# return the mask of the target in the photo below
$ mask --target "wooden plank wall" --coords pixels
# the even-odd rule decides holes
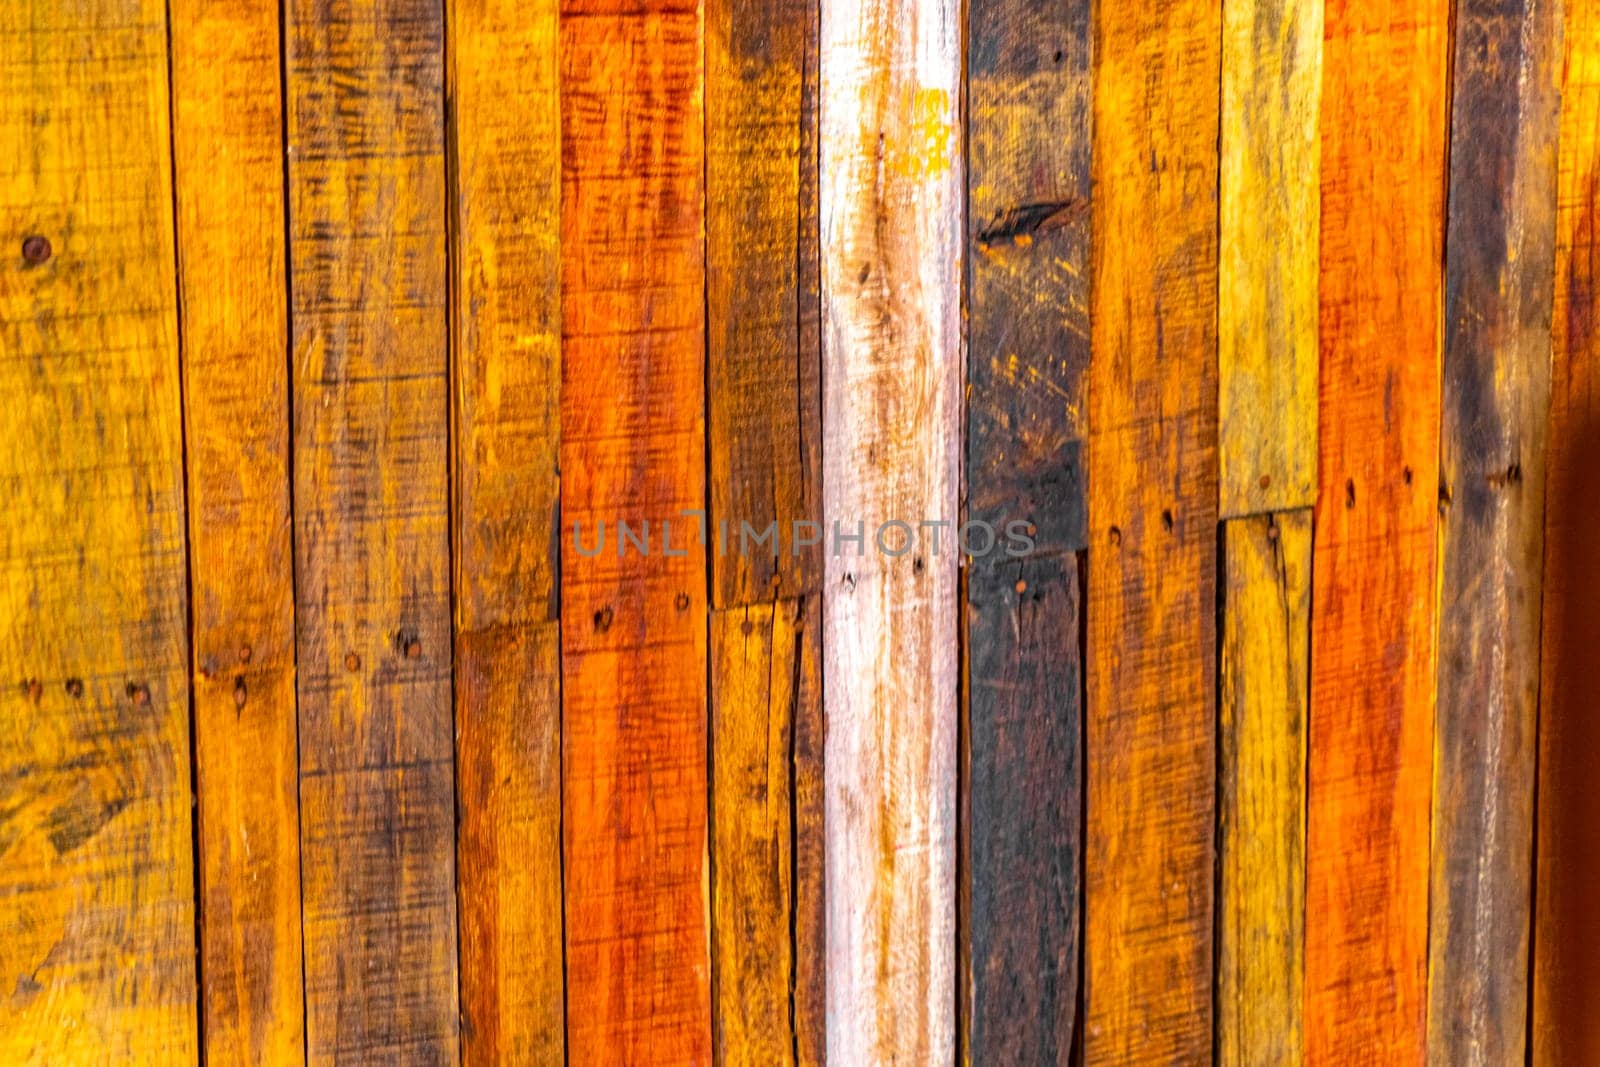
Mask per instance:
[[[7,1063],[1050,1064],[1568,1064],[1599,1058],[1592,670],[1600,429],[1591,410],[1600,20],[1597,0],[1174,0],[1156,5],[996,0],[16,0],[0,9],[0,242],[0,476],[11,497],[0,523],[0,1059]]]

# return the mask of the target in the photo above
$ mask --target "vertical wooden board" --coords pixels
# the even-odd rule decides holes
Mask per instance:
[[[316,0],[292,0],[285,11],[295,443],[294,497],[307,1047],[313,1061],[451,1063],[458,1056],[448,488],[448,425],[442,11],[437,0],[384,0],[362,13]]]
[[[1090,120],[1091,49],[1088,0],[1045,5],[1032,0],[976,0],[968,8],[969,206],[968,306],[967,518],[1000,527],[1012,519],[1031,520],[1040,552],[1076,552],[1085,545],[1083,444],[1089,348]]]
[[[1328,0],[1325,12],[1320,294],[1319,493],[1315,517],[1308,799],[1305,1054],[1307,1062],[1418,1064],[1423,1055],[1434,646],[1435,544],[1448,14],[1446,0]]]
[[[24,0],[0,7],[0,89],[8,102],[0,126],[0,229],[5,242],[0,268],[0,476],[9,500],[0,527],[0,886],[0,1060],[16,1064],[89,1062],[190,1063],[198,1057],[191,829],[182,443],[169,141],[165,8],[159,1],[62,3]]]
[[[258,0],[180,1],[170,5],[173,120],[185,400],[199,865],[202,1008],[206,1060],[212,1064],[293,1063],[304,1057],[293,569],[288,468],[289,406],[279,5]]]
[[[1600,917],[1593,905],[1594,886],[1600,885],[1600,856],[1593,847],[1595,827],[1600,825],[1600,799],[1592,788],[1599,727],[1591,710],[1600,704],[1600,676],[1590,668],[1590,651],[1600,643],[1600,611],[1592,592],[1600,586],[1600,552],[1593,535],[1600,519],[1600,409],[1600,323],[1593,304],[1600,285],[1600,87],[1600,1],[1566,0],[1555,247],[1552,376],[1547,443],[1538,771],[1537,823],[1532,982],[1531,1042],[1533,1067],[1600,1061],[1600,1031],[1593,1008],[1600,987]]]
[[[1222,49],[1222,102],[1219,300],[1219,514],[1224,519],[1313,505],[1316,493],[1318,321],[1319,100],[1322,72],[1323,0],[1228,0],[1224,5]]]
[[[1560,77],[1561,7],[1559,0],[1463,0],[1455,18],[1441,442],[1440,576],[1429,944],[1428,1061],[1441,1065],[1522,1062],[1526,1048],[1543,523]]]
[[[963,367],[959,302],[964,228],[960,114],[961,8],[949,0],[824,0],[821,19],[821,227],[823,251],[824,513],[828,521],[823,645],[827,698],[826,766],[827,1056],[837,1064],[948,1063],[954,1056],[957,743],[957,557],[949,530],[936,551],[919,522],[958,520]],[[915,543],[896,557],[871,544],[882,523],[908,522]],[[860,523],[865,543],[837,540],[832,522],[851,537]],[[905,547],[905,533],[890,528],[885,544]]]
[[[812,857],[800,851],[801,838],[819,829],[813,785],[821,771],[815,740],[820,734],[820,611],[815,598],[718,611],[712,614],[711,665],[714,702],[711,729],[713,779],[713,949],[716,972],[714,1028],[718,1063],[764,1065],[816,1062],[813,1039],[802,1049],[802,1028],[821,1021],[801,973],[799,954],[808,944],[797,927],[808,919],[814,886],[800,879],[796,865]]]
[[[1221,10],[1214,0],[1182,0],[1159,6],[1101,4],[1095,22],[1093,358],[1090,369],[1089,557],[1087,619],[1086,1062],[1092,1065],[1162,1061],[1199,1062],[1212,1055],[1212,927],[1215,747],[1217,435],[1216,406],[1217,199]]]
[[[1309,696],[1309,664],[1312,527],[1310,509],[1230,520],[1224,525],[1223,618],[1220,681],[1220,902],[1218,932],[1218,1063],[1227,1067],[1301,1064],[1305,899],[1306,709]]]
[[[560,305],[558,24],[556,1],[451,0],[447,33],[451,98],[453,343],[455,667],[463,1059],[470,1064],[564,1062],[558,593]]]
[[[815,71],[816,0],[768,0],[759,4],[713,0],[706,6],[706,270],[710,512],[716,522],[727,520],[732,539],[746,522],[757,533],[778,522],[777,547],[717,553],[712,560],[714,606],[724,608],[814,593],[821,580],[821,544],[795,547],[793,523],[818,520],[820,505],[820,351],[815,305],[816,210],[814,173]]]
[[[459,889],[462,989],[462,1056],[469,1063],[562,1064],[564,1044],[562,930],[559,692],[559,633],[553,623],[462,631],[457,635],[455,679],[458,703]]]
[[[1078,1000],[1082,792],[1080,606],[1077,556],[1043,556],[970,569],[968,580],[968,699],[970,770],[967,777],[968,893],[971,1010],[965,1062],[1068,1065],[1073,1051]]]
[[[693,0],[562,0],[560,31],[562,94],[562,363],[561,444],[563,535],[589,543],[603,521],[612,539],[597,555],[564,551],[560,580],[562,611],[563,781],[569,1062],[707,1063],[711,1057],[708,921],[706,556],[682,510],[704,508],[704,374],[703,123],[700,12]],[[652,551],[618,554],[617,521],[651,529]],[[672,553],[663,542],[662,522],[671,522]]]

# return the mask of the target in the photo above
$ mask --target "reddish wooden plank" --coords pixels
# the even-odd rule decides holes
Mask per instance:
[[[304,1055],[293,567],[288,466],[290,426],[279,5],[261,0],[180,0],[170,6],[175,169],[184,361],[194,679],[194,725],[200,878],[202,1009],[205,1058],[210,1064],[295,1063]]]
[[[453,1064],[458,1055],[449,534],[443,11],[438,0],[382,0],[362,11],[317,0],[291,0],[285,10],[294,404],[294,500],[307,1050],[312,1061]]]
[[[561,202],[563,562],[561,571],[564,837],[570,1062],[706,1063],[711,1055],[708,943],[706,558],[681,510],[704,508],[704,388],[703,165],[700,12],[686,0],[563,0],[560,20],[563,161]],[[618,555],[617,521],[652,525],[654,551]],[[606,549],[591,557],[572,550],[580,522],[590,546],[602,520],[612,532]],[[678,555],[666,555],[660,522],[670,522]]]
[[[1182,0],[1158,6],[1100,4],[1094,38],[1093,358],[1090,365],[1089,546],[1087,625],[1086,1054],[1088,1063],[1199,1062],[1212,1056],[1212,969],[1216,639],[1218,162],[1221,10],[1212,0]]]
[[[1416,1064],[1423,1058],[1430,782],[1433,718],[1435,556],[1448,8],[1446,0],[1329,0],[1325,8],[1320,306],[1319,494],[1314,523],[1307,887],[1305,1054],[1307,1062]]]

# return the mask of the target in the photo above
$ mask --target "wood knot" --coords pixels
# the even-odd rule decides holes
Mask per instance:
[[[42,696],[43,688],[41,682],[37,679],[28,679],[23,682],[23,690],[27,698],[34,704],[38,704]]]
[[[126,693],[135,706],[144,707],[150,705],[150,694],[147,684],[129,682],[126,687]]]
[[[344,665],[348,671],[355,672],[359,670],[361,666],[361,660],[358,654],[352,651],[347,653],[344,659]]]
[[[1161,514],[1161,520],[1164,531],[1169,533],[1173,531],[1174,527],[1174,518],[1171,509],[1164,509]]]
[[[593,614],[593,623],[597,632],[602,633],[608,632],[614,622],[614,613],[612,607],[608,605]]]
[[[247,664],[251,661],[253,654],[253,648],[248,644],[243,644],[238,651],[238,660],[240,664]]]
[[[688,610],[690,606],[690,596],[685,592],[680,592],[675,599],[675,605],[678,611],[682,612]]]
[[[247,687],[244,675],[239,675],[234,678],[233,697],[237,709],[243,709],[247,701]]]
[[[85,689],[84,684],[81,679],[75,678],[68,678],[65,683],[66,692],[74,699],[81,699],[84,694]]]
[[[1348,509],[1354,509],[1356,502],[1356,489],[1353,479],[1347,479],[1345,486],[1345,507]]]
[[[1109,543],[1113,546],[1118,546],[1121,544],[1122,536],[1119,526],[1113,525],[1109,527],[1108,534]]]

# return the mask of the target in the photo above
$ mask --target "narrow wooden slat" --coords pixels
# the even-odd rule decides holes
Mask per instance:
[[[1319,139],[1318,129],[1323,23],[1323,0],[1231,0],[1223,5],[1219,330],[1219,514],[1224,519],[1312,505],[1315,501],[1317,444]]]
[[[1218,1063],[1226,1067],[1301,1063],[1305,901],[1306,706],[1308,701],[1312,530],[1311,509],[1229,520],[1224,526],[1224,596],[1220,679],[1220,901],[1218,932]]]
[[[1328,0],[1325,12],[1320,296],[1319,493],[1315,520],[1308,801],[1305,1056],[1313,1063],[1418,1063],[1423,1056],[1430,772],[1433,708],[1435,532],[1448,10],[1446,0]]]
[[[1213,0],[1184,0],[1160,6],[1100,4],[1094,40],[1093,358],[1091,362],[1087,675],[1087,1011],[1085,1053],[1089,1064],[1202,1061],[1212,1055],[1212,923],[1215,751],[1215,581],[1217,490],[1217,198],[1221,9]]]
[[[293,572],[288,465],[290,423],[279,4],[250,0],[181,0],[170,5],[176,198],[181,274],[194,678],[194,725],[200,877],[202,1009],[206,1060],[212,1064],[295,1063],[304,1056]]]
[[[957,681],[957,559],[948,529],[936,553],[920,521],[957,521],[963,375],[959,308],[964,226],[959,110],[961,17],[959,5],[948,0],[823,0],[821,19],[821,195],[823,326],[824,513],[828,522],[823,642],[827,700],[826,768],[827,1056],[833,1064],[944,1063],[954,1058]],[[893,557],[872,544],[882,523],[908,522],[916,543]],[[899,552],[907,531],[890,528],[884,543]],[[863,532],[865,543],[835,542],[834,521],[843,536]]]
[[[1038,553],[1076,552],[1085,546],[1083,446],[1089,349],[1090,125],[1090,4],[1085,0],[1043,6],[1030,0],[975,0],[968,12],[969,378],[967,449],[968,518],[1001,527],[1014,518],[1033,522]]]
[[[285,12],[295,444],[294,500],[307,1047],[313,1061],[453,1063],[458,1054],[447,438],[448,428],[442,10],[436,0],[385,0],[361,11],[314,0],[291,0]]]
[[[1078,1001],[1082,792],[1080,603],[1077,555],[1043,555],[1001,566],[976,566],[969,572],[967,617],[970,764],[967,814],[971,1010],[965,1063],[1069,1064],[1073,1052]]]
[[[795,520],[818,521],[820,505],[820,350],[815,289],[804,291],[816,268],[815,110],[816,0],[710,0],[706,8],[706,249],[709,470],[710,511],[714,520],[728,522],[729,547],[712,558],[714,607],[738,607],[815,592],[821,576],[822,542],[796,548],[791,533]],[[749,523],[753,537],[777,521],[779,543],[739,552],[740,523]]]
[[[713,555],[711,655],[714,1032],[716,1061],[725,1064],[819,1063],[822,1054],[821,823],[820,678],[802,683],[798,670],[819,671],[821,540],[817,535],[821,515],[820,337],[818,324],[816,174],[817,4],[812,0],[773,0],[758,4],[714,0],[706,6],[706,210],[707,360],[710,518],[727,536],[727,549]],[[776,541],[754,542],[776,521]]]
[[[116,1062],[185,1065],[199,1056],[191,831],[182,440],[169,143],[165,7],[159,0],[18,1],[0,6],[0,91],[7,102],[0,124],[0,332],[0,479],[8,498],[0,529],[0,970],[0,1061],[13,1064]]]
[[[1090,5],[1080,0],[1048,7],[1021,0],[983,0],[968,7],[968,263],[967,520],[987,523],[1002,534],[1010,521],[1029,524],[1038,558],[1018,563],[1001,552],[975,562],[969,576],[966,624],[968,715],[963,903],[961,1059],[972,1062],[1067,1063],[1074,1046],[1079,986],[1082,674],[1077,556],[1085,537],[1083,446],[1089,353]]]
[[[1526,1046],[1545,472],[1560,76],[1561,5],[1545,0],[1465,0],[1455,12],[1441,444],[1441,508],[1437,715],[1435,736],[1428,978],[1428,1059],[1441,1065],[1523,1062]]]
[[[799,906],[796,864],[811,857],[799,851],[799,839],[821,829],[816,792],[810,782],[820,773],[820,758],[806,763],[801,756],[820,757],[820,606],[813,597],[798,605],[788,600],[717,612],[712,615],[712,685],[716,698],[712,717],[714,838],[713,925],[717,978],[715,1026],[718,1063],[762,1065],[816,1061],[813,1035],[800,1047],[802,1017],[797,952],[789,922]],[[791,1017],[791,988],[796,991],[795,1014]]]
[[[704,417],[703,132],[700,12],[693,0],[562,0],[560,30],[563,164],[561,210],[562,331],[561,460],[564,545],[592,548],[601,521],[611,536],[597,556],[564,549],[560,581],[562,615],[563,786],[569,1062],[703,1064],[712,1058],[708,933],[706,556],[683,509],[704,509]],[[618,521],[651,530],[652,551],[619,553]],[[671,522],[672,553],[664,545],[662,522]]]
[[[1600,1062],[1600,1030],[1593,1007],[1600,992],[1600,913],[1594,908],[1594,887],[1600,884],[1600,852],[1594,848],[1596,827],[1600,827],[1600,796],[1594,789],[1594,753],[1600,750],[1600,722],[1592,712],[1600,703],[1600,675],[1591,668],[1592,649],[1600,645],[1600,609],[1592,592],[1600,586],[1600,548],[1593,533],[1600,523],[1600,327],[1594,304],[1600,286],[1600,1],[1566,0],[1555,250],[1551,385],[1547,447],[1538,769],[1537,824],[1532,981],[1531,1046],[1533,1067]]]
[[[450,0],[447,32],[451,99],[453,340],[455,671],[462,1048],[466,1064],[562,1064],[564,1055],[558,588],[560,376],[558,23],[556,0]]]

